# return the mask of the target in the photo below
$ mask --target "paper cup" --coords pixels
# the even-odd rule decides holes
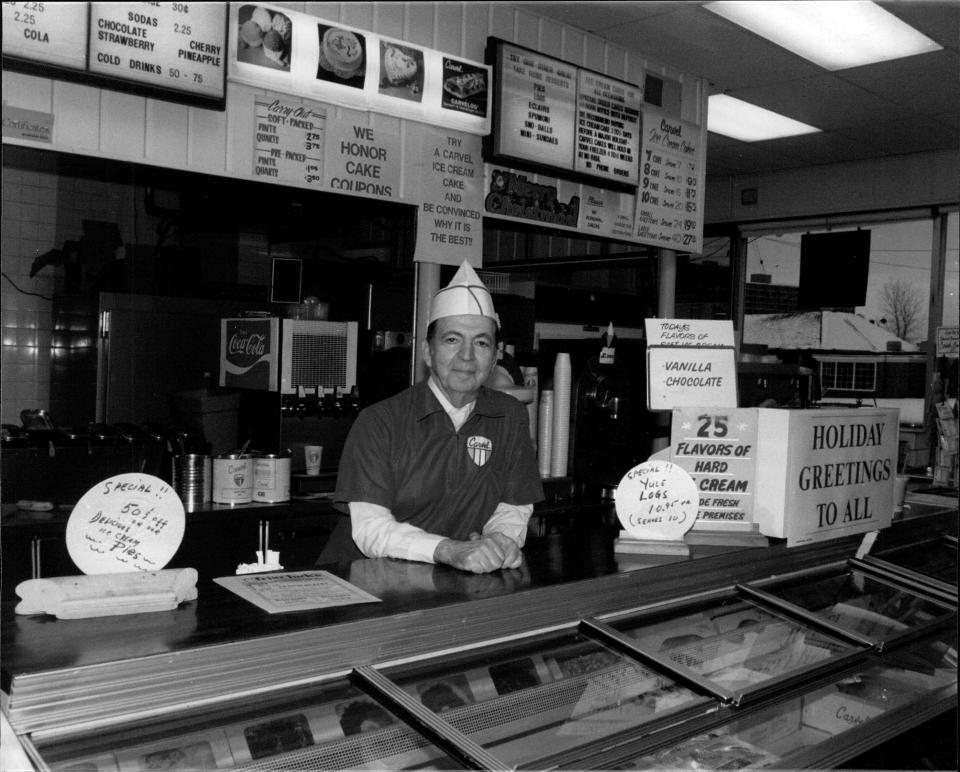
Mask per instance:
[[[322,458],[323,446],[315,445],[305,445],[304,449],[306,468],[306,474],[309,476],[318,476],[320,473],[321,462]]]
[[[894,493],[894,513],[903,513],[907,483],[909,478],[906,476],[898,475],[895,478]]]

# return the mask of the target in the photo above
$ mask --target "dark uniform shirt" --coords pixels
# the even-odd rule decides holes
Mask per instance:
[[[340,462],[335,500],[339,502],[363,501],[389,508],[395,519],[452,539],[466,540],[472,532],[480,532],[499,503],[531,504],[543,499],[543,491],[529,429],[526,407],[509,395],[481,387],[472,413],[458,432],[425,380],[362,411],[349,434]]]

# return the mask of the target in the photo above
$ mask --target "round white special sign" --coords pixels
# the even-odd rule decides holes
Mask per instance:
[[[164,568],[179,548],[185,529],[184,507],[179,497],[168,483],[152,475],[137,473],[126,473],[105,479],[88,490],[72,510],[66,529],[67,549],[76,566],[86,574],[96,574],[159,570]]]
[[[692,527],[698,515],[699,499],[694,480],[683,468],[669,461],[659,460],[649,460],[634,467],[626,473],[619,483],[616,493],[616,511],[621,524],[630,536],[637,539],[671,541],[680,541],[685,533]]]

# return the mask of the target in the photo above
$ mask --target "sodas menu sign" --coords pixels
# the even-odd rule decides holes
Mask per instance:
[[[122,83],[140,86],[158,96],[189,95],[200,101],[218,102],[224,99],[227,7],[224,3],[196,2],[141,3],[4,2],[3,7],[3,52],[5,65],[35,62],[62,68],[65,75],[87,75],[99,85]]]

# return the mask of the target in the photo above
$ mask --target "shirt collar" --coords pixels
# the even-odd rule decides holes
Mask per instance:
[[[448,407],[454,410],[445,396],[442,401],[434,392],[431,376],[429,376],[415,385],[415,407],[417,420],[421,420],[434,413],[442,411],[446,412]],[[499,407],[491,397],[491,392],[485,387],[481,387],[474,403],[473,413],[491,417],[498,417],[504,414],[503,410]]]

